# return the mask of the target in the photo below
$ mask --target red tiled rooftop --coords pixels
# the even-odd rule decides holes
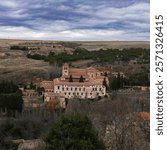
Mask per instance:
[[[140,120],[141,119],[145,121],[150,121],[150,113],[148,112],[136,112],[134,113],[136,117],[137,116]]]
[[[69,77],[70,75],[75,76],[79,76],[80,78],[81,74],[83,76],[87,76],[87,72],[86,69],[76,69],[70,68],[69,71]]]
[[[41,83],[41,87],[44,87],[46,89],[53,89],[54,87],[53,81],[42,81]]]
[[[76,86],[87,86],[98,85],[102,85],[103,83],[101,81],[91,80],[87,82],[70,82],[62,80],[56,79],[54,79],[54,85],[63,85]]]
[[[102,71],[106,71],[107,73],[107,71],[111,72],[112,71],[112,67],[110,66],[98,66],[94,68],[98,69],[96,70]]]

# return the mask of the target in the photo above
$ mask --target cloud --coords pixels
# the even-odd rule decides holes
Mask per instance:
[[[10,0],[6,0],[4,1],[0,1],[0,6],[11,8],[13,8],[17,7],[17,2],[16,4],[15,0],[14,1]]]
[[[0,2],[0,38],[15,38],[32,39],[36,39],[69,40],[149,40],[149,1],[147,0],[106,0],[100,1],[102,0],[79,0],[81,1],[75,0],[33,0],[26,1],[18,0],[7,0],[4,2]]]
[[[115,40],[132,40],[141,41],[148,40],[149,36],[149,33],[143,32],[138,33],[129,31],[119,30],[104,30],[84,29],[70,30],[60,31],[55,33],[51,31],[41,31],[33,30],[28,28],[22,27],[13,27],[7,26],[9,27],[4,26],[6,27],[0,27],[0,38],[6,38],[13,39],[11,38],[18,39],[30,39],[51,40],[56,40],[75,41],[93,41],[91,40],[95,41],[100,40],[98,41]],[[10,32],[10,35],[7,33]],[[130,38],[133,37],[133,39]]]

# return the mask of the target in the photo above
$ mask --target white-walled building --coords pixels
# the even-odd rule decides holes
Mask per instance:
[[[45,87],[44,88],[46,92],[51,92],[59,94],[63,94],[65,98],[69,98],[68,99],[76,97],[79,98],[84,99],[86,98],[93,99],[100,96],[101,97],[105,96],[106,94],[106,87],[104,86],[104,82],[108,83],[108,78],[104,76],[101,75],[101,72],[96,69],[92,67],[86,68],[85,69],[71,68],[69,66],[66,62],[62,67],[62,76],[59,78],[57,78],[52,81],[44,81],[41,83],[41,87]]]

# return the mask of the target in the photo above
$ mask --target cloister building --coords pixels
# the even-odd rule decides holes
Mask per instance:
[[[92,99],[93,99],[100,96],[101,97],[105,96],[106,94],[106,87],[104,86],[104,82],[108,83],[108,79],[106,76],[100,75],[102,74],[101,71],[100,71],[93,67],[86,68],[84,69],[75,68],[71,68],[70,69],[69,64],[65,63],[62,67],[62,76],[59,78],[57,78],[52,81],[42,81],[41,84],[41,88],[42,86],[45,90],[45,93],[49,93],[47,95],[47,101],[49,96],[49,94],[52,99],[54,94],[58,96],[59,93],[62,97],[62,93],[66,99],[67,98],[70,99],[75,97],[83,99],[87,98]]]

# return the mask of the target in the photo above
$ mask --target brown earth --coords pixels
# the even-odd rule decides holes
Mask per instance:
[[[41,42],[39,41],[16,40],[6,40],[0,39],[0,80],[8,79],[9,80],[13,80],[19,82],[28,80],[35,76],[37,77],[41,77],[48,78],[49,74],[49,69],[53,68],[46,62],[39,60],[34,60],[26,58],[26,53],[22,51],[18,50],[10,50],[10,45],[16,45],[20,43],[24,43],[27,42],[31,43]],[[140,47],[145,48],[149,48],[149,42],[139,42],[111,41],[98,41],[94,42],[77,42],[81,44],[81,47],[83,47],[89,50],[97,50],[101,48],[105,49],[110,48],[120,48],[118,49],[127,48],[135,48]],[[92,60],[84,60],[86,61],[81,61],[73,62],[72,65],[81,67],[87,64],[92,62]],[[116,67],[112,66],[116,69],[113,70],[125,70],[125,72],[129,72],[127,71],[129,67],[121,66],[123,67]],[[135,68],[135,66],[133,66],[129,69]],[[136,68],[140,68],[140,65],[139,67]],[[125,69],[122,68],[127,68]]]
[[[39,77],[43,77],[47,78],[49,75],[47,73],[50,68],[49,64],[46,62],[41,61],[37,60],[28,59],[25,57],[19,57],[15,58],[12,58],[0,59],[0,80],[12,80],[16,82],[20,82],[29,80],[33,78],[34,76]]]
[[[75,41],[73,42],[78,43],[82,45],[79,47],[87,48],[85,49],[92,50],[99,50],[101,48],[105,49],[110,48],[114,48],[112,49],[117,48],[117,49],[130,48],[148,48],[149,50],[150,46],[150,42],[148,41]],[[8,46],[17,44],[21,43],[30,42],[28,43],[33,42],[31,43],[41,42],[41,41],[35,40],[34,41],[28,40],[12,40],[0,39],[0,47],[8,47]],[[57,41],[42,41],[43,42],[59,42]]]
[[[148,41],[98,41],[96,42],[80,42],[81,46],[81,47],[85,48],[89,50],[98,50],[102,48],[103,49],[111,48],[116,49],[131,48],[145,48],[149,49],[150,47],[150,42]]]

